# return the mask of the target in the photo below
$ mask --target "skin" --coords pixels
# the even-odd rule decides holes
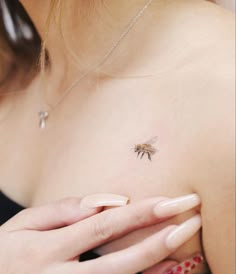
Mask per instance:
[[[81,207],[82,204],[79,198],[71,198],[58,201],[44,206],[25,209],[16,215],[0,227],[0,236],[1,244],[0,255],[1,270],[5,273],[18,273],[20,274],[33,272],[37,274],[44,273],[50,274],[75,273],[81,273],[85,274],[96,273],[109,273],[114,274],[123,273],[132,274],[137,272],[150,266],[153,262],[157,263],[161,261],[170,254],[173,250],[169,249],[165,243],[167,236],[177,227],[172,225],[150,237],[141,243],[119,252],[112,253],[107,256],[101,257],[97,259],[85,262],[78,262],[78,257],[83,253],[94,247],[113,239],[120,237],[134,230],[165,220],[165,218],[160,219],[153,214],[153,207],[166,198],[160,198],[147,199],[135,204],[110,210],[105,212],[101,212],[102,208],[92,208]],[[160,274],[167,270],[175,262],[167,261],[160,263],[155,269],[155,274]],[[143,274],[150,274],[151,268]],[[80,241],[79,245],[71,244]],[[155,252],[158,245],[159,251]],[[14,263],[12,263],[12,257],[14,257]],[[127,218],[131,221],[127,223]],[[45,242],[47,245],[45,249]]]
[[[233,11],[235,11],[235,1],[233,0],[216,0],[216,4],[217,3],[223,6],[232,10]]]
[[[38,88],[39,79],[35,80],[27,90],[5,99],[2,109],[7,110],[14,106],[2,122],[0,128],[1,141],[0,146],[0,159],[1,189],[13,199],[26,206],[36,206],[61,198],[74,195],[81,196],[97,192],[110,192],[129,196],[132,203],[154,195],[175,197],[194,192],[200,195],[202,202],[201,214],[203,221],[202,239],[198,235],[169,257],[180,261],[200,250],[204,252],[212,272],[216,274],[235,272],[234,259],[234,209],[235,205],[234,162],[234,15],[209,2],[180,0],[182,1],[156,1],[112,57],[99,73],[93,73],[77,86],[50,118],[45,132],[37,128],[37,113],[39,105]],[[98,7],[103,20],[99,19],[95,16],[89,16],[90,24],[75,15],[71,23],[67,22],[69,32],[66,37],[73,37],[74,41],[68,40],[76,55],[80,56],[81,64],[77,64],[65,54],[59,34],[55,31],[56,26],[52,25],[52,32],[48,40],[48,47],[52,60],[52,69],[47,75],[48,90],[44,91],[44,101],[54,104],[64,91],[80,73],[101,58],[124,27],[130,19],[130,13],[134,14],[145,2],[141,1],[129,1],[129,9],[125,1],[119,1],[119,6],[113,1],[107,1],[111,14],[122,18],[117,25],[102,8]],[[96,251],[102,254],[121,249],[170,224],[166,222],[132,234],[119,240],[103,246]],[[47,14],[48,2],[22,1],[42,35],[44,22],[43,14]],[[144,142],[156,135],[160,138],[154,146],[159,150],[152,158],[152,163],[145,157],[138,159],[132,149],[135,144]],[[196,210],[178,216],[172,223],[178,223],[195,214]],[[77,0],[78,9],[84,11],[90,7]],[[111,28],[105,28],[109,21]]]

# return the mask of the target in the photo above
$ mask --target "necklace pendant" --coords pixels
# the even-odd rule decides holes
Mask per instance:
[[[49,115],[50,114],[46,111],[41,111],[38,113],[39,117],[39,125],[40,129],[44,129],[46,126],[46,121]]]

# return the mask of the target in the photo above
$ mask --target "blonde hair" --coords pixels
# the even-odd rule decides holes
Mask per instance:
[[[44,32],[44,37],[42,40],[41,44],[40,61],[40,65],[41,71],[45,71],[45,61],[47,57],[46,49],[46,45],[50,29],[50,25],[51,25],[53,18],[56,22],[59,19],[60,24],[58,25],[61,25],[62,1],[63,0],[51,0],[49,12],[46,20]]]
[[[4,88],[9,86],[13,89],[17,89],[25,86],[31,82],[36,74],[40,71],[42,78],[44,78],[45,72],[50,66],[50,57],[47,52],[47,41],[50,31],[50,26],[53,21],[57,24],[67,53],[71,55],[76,62],[76,63],[81,64],[81,60],[70,47],[65,37],[63,12],[65,9],[65,4],[69,1],[61,0],[50,0],[50,7],[45,25],[45,34],[43,40],[41,40],[37,46],[38,50],[34,48],[35,44],[32,44],[32,48],[27,51],[31,51],[31,56],[25,56],[25,52],[21,53],[21,49],[19,49],[17,44],[14,44],[8,40],[7,36],[4,32],[2,23],[1,22],[1,8],[0,11],[0,83],[0,94]],[[95,8],[98,3],[105,5],[105,0],[86,0],[86,5],[89,5],[88,11]],[[115,76],[110,74],[109,74],[106,71],[106,75]],[[20,2],[17,1],[17,5],[21,5]],[[14,5],[14,12],[17,12]],[[23,45],[19,43],[19,48]],[[213,0],[209,0],[207,1],[216,2]],[[32,70],[32,74],[28,72]],[[36,37],[39,34],[35,34]]]
[[[48,14],[45,25],[44,33],[44,37],[42,41],[42,44],[40,58],[40,63],[41,71],[45,71],[45,59],[47,44],[47,40],[49,36],[50,32],[50,27],[52,23],[56,24],[57,27],[62,39],[62,42],[64,46],[66,53],[79,65],[83,66],[82,62],[74,51],[69,44],[66,37],[65,22],[65,16],[66,4],[69,4],[65,1],[61,0],[51,0],[50,2],[50,6]],[[86,5],[90,6],[86,9],[90,11],[93,10],[97,6],[98,2],[102,4],[104,4],[104,0],[86,0]],[[89,17],[87,13],[85,17]],[[82,14],[80,14],[81,19],[82,18]]]

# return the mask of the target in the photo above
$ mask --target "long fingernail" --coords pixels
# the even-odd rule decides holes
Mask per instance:
[[[200,202],[200,197],[196,194],[191,194],[189,195],[188,195],[172,199],[169,199],[159,203],[155,206],[154,211],[155,215],[159,218],[167,217],[182,213],[195,207],[199,205],[201,201]]]
[[[85,197],[81,200],[80,207],[82,208],[86,207],[87,208],[91,208],[109,206],[123,206],[127,204],[129,200],[129,198],[128,197],[115,194],[103,193],[99,193],[97,194],[93,194]]]
[[[200,264],[204,262],[204,259],[202,255],[201,254],[197,254],[192,257],[186,260],[185,260],[179,264],[170,269],[164,273],[162,274],[185,274],[189,273],[194,269]]]
[[[200,215],[198,214],[191,218],[186,221],[180,225],[178,225],[176,229],[175,229],[167,236],[166,243],[167,247],[171,250],[175,250],[176,249],[186,242],[188,240],[200,229],[202,224]]]

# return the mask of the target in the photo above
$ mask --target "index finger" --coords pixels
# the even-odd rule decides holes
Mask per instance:
[[[105,211],[73,225],[51,232],[50,238],[57,244],[59,251],[59,256],[65,258],[69,258],[77,256],[93,248],[120,237],[132,231],[148,226],[159,223],[185,211],[193,208],[200,204],[200,200],[196,194],[176,198],[174,199],[170,199],[165,197],[151,198],[125,206],[126,207],[112,209]],[[158,204],[159,210],[156,207]]]
[[[164,220],[164,218],[159,219],[156,217],[153,209],[156,204],[166,199],[165,197],[159,197],[157,198],[151,198],[132,204],[122,207],[110,209],[97,214],[89,218],[67,227],[59,229],[55,231],[47,232],[51,234],[51,239],[57,242],[57,245],[60,249],[58,253],[59,257],[63,256],[64,259],[66,259],[77,256],[87,251],[104,243],[119,237],[139,228],[154,224]]]

